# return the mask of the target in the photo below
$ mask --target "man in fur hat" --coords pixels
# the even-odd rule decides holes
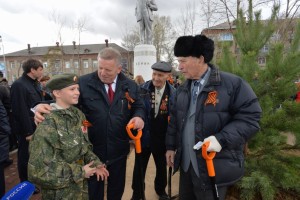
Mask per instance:
[[[179,191],[180,199],[191,200],[209,200],[214,199],[217,195],[221,199],[225,199],[227,186],[232,184],[239,180],[243,175],[244,167],[244,160],[243,149],[245,144],[259,129],[259,122],[261,114],[261,108],[255,94],[247,82],[238,76],[228,73],[222,72],[215,66],[210,63],[213,57],[214,51],[214,42],[210,39],[203,35],[197,35],[195,36],[182,36],[177,39],[174,49],[174,54],[178,59],[179,65],[179,69],[187,80],[177,90],[174,105],[171,109],[170,120],[171,118],[166,137],[166,146],[167,150],[166,157],[168,165],[174,167],[175,172],[180,168],[180,184]],[[195,146],[199,142],[209,142],[207,152],[217,152],[213,161],[214,165],[216,182],[212,183],[209,178],[206,163],[202,155],[201,145]],[[215,183],[217,186],[217,194],[215,187]]]

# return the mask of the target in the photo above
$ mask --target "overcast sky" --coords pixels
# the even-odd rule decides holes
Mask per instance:
[[[51,21],[51,15],[54,11],[62,17],[66,19],[66,28],[62,30],[62,41],[64,45],[71,45],[73,41],[78,41],[78,32],[70,30],[67,24],[78,21],[76,20],[83,17],[87,18],[86,28],[87,30],[81,33],[81,44],[104,43],[105,38],[120,45],[123,34],[127,23],[129,28],[136,24],[134,12],[136,0],[0,0],[0,34],[2,38],[5,54],[27,48],[27,44],[31,44],[32,47],[54,45],[58,40],[57,34],[58,25]],[[180,15],[181,10],[184,6],[185,0],[156,0],[158,7],[156,14],[170,16],[172,20],[176,20]],[[0,43],[1,50],[0,55],[2,55],[2,44]],[[205,27],[199,27],[199,32],[204,28]]]

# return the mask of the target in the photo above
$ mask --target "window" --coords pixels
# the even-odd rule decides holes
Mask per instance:
[[[12,82],[13,82],[17,79],[16,75],[12,75]]]
[[[83,60],[83,68],[89,68],[89,65],[88,60]]]
[[[122,68],[123,70],[127,70],[128,64],[127,63],[127,59],[124,59],[124,57],[121,61]]]
[[[271,36],[271,40],[276,41],[280,40],[280,36],[281,37],[279,33],[275,33]]]
[[[65,68],[70,68],[70,63],[71,62],[67,61],[65,63]]]
[[[291,43],[295,36],[293,32],[289,32],[288,34],[288,38],[290,42]]]
[[[261,65],[265,65],[266,63],[266,57],[259,57],[258,60],[258,64]]]
[[[98,61],[97,60],[93,60],[92,62],[93,68],[98,68]]]
[[[13,69],[15,68],[15,63],[14,62],[10,62],[10,68]]]
[[[268,52],[269,51],[269,47],[266,43],[261,50],[263,52]]]
[[[56,67],[54,68],[60,68],[61,66],[61,61],[59,60],[55,60],[54,66]]]
[[[47,62],[43,62],[43,68],[47,68],[48,66]]]
[[[220,35],[220,40],[223,41],[232,41],[233,39],[233,35],[230,33],[224,33]]]
[[[79,66],[78,61],[74,61],[73,64],[74,68],[79,68]]]

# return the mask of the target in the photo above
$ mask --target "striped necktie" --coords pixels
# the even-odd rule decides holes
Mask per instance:
[[[200,82],[201,81],[194,81],[192,91],[192,97],[193,103],[196,103],[197,98],[199,90]]]

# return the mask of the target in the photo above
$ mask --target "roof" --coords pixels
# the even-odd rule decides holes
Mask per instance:
[[[202,31],[207,30],[215,30],[220,29],[218,30],[222,30],[226,29],[224,30],[230,29],[230,26],[228,22],[225,22],[211,27],[206,28]],[[235,29],[236,27],[236,25],[232,23],[231,26],[231,28]]]
[[[228,22],[229,21],[225,22],[224,22],[214,26],[203,29],[203,31],[208,30],[229,30],[230,28],[230,26]],[[295,26],[295,22],[296,23],[300,20],[299,18],[295,18],[291,19],[290,18],[286,19],[279,19],[275,22],[278,24],[280,23],[289,22],[289,21],[293,24],[290,26]],[[231,21],[231,27],[232,29],[236,29],[236,25],[235,21]],[[266,24],[270,21],[268,20],[259,20],[263,23]]]
[[[5,56],[29,56],[38,55],[36,56],[46,55],[49,51],[50,50],[54,48],[57,48],[57,46],[45,46],[43,47],[31,47],[30,50],[30,54],[28,53],[28,49],[25,49],[18,51],[6,54]],[[81,44],[80,47],[80,54],[98,54],[100,50],[106,47],[106,44],[104,43],[100,44]],[[73,45],[64,45],[58,47],[62,48],[64,53],[67,54],[78,54],[78,53],[79,46],[77,44],[75,50],[73,46]],[[124,48],[114,43],[108,43],[109,47],[112,47],[118,50],[122,53],[122,52],[126,52],[128,51]]]

